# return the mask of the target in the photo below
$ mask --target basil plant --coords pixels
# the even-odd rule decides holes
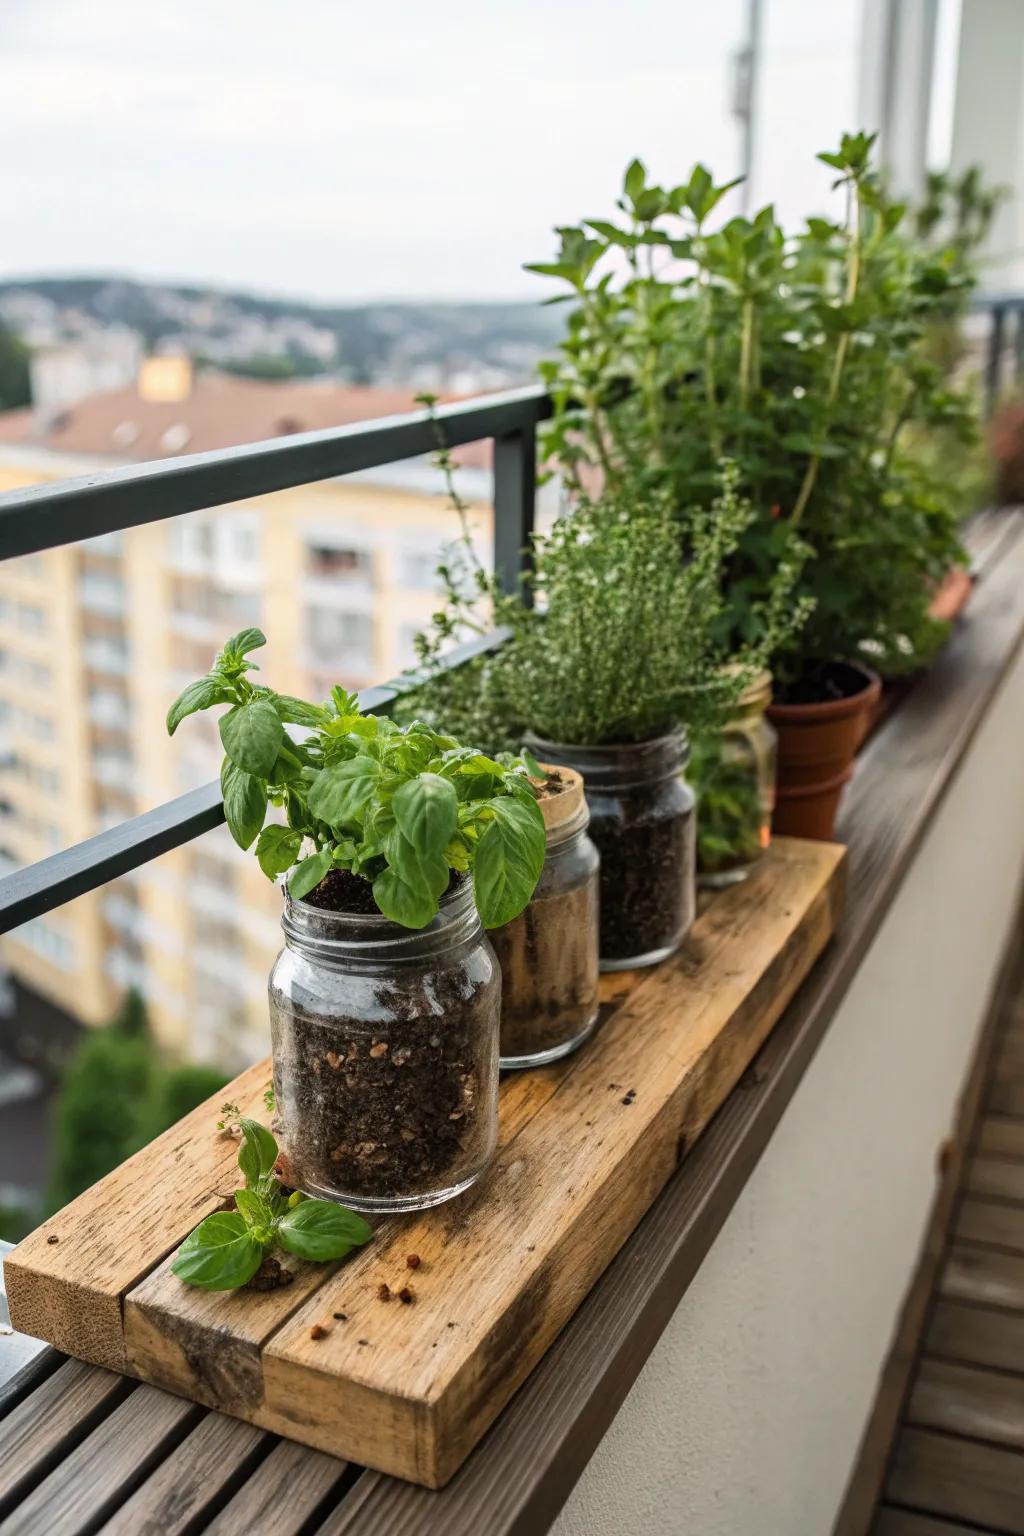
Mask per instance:
[[[275,1247],[309,1262],[331,1262],[345,1257],[353,1248],[367,1243],[373,1231],[362,1217],[331,1201],[308,1198],[298,1191],[287,1194],[277,1177],[278,1146],[270,1131],[252,1119],[241,1119],[242,1143],[237,1161],[246,1184],[234,1192],[234,1210],[218,1211],[204,1219],[182,1243],[171,1266],[173,1274],[189,1285],[212,1291],[236,1289],[251,1282]]]
[[[311,893],[331,870],[349,871],[369,881],[378,910],[406,928],[423,929],[436,914],[453,871],[472,873],[477,908],[484,926],[492,929],[513,920],[527,905],[542,871],[545,854],[545,826],[530,780],[538,766],[526,757],[492,758],[417,721],[403,727],[384,717],[361,714],[357,696],[335,686],[330,699],[318,706],[251,682],[249,653],[267,641],[255,627],[228,639],[208,674],[184,689],[167,714],[170,735],[189,714],[223,705],[229,706],[218,723],[225,754],[220,779],[227,823],[234,839],[244,850],[253,846],[263,872],[272,880],[287,874],[289,894],[300,899]],[[284,811],[284,821],[266,822],[270,806]]]

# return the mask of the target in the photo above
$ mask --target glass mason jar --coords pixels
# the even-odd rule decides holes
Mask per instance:
[[[422,930],[408,930],[382,916],[329,911],[285,895],[284,945],[271,974],[269,988],[275,1098],[288,1167],[288,1181],[310,1196],[334,1199],[359,1210],[389,1212],[424,1209],[454,1197],[476,1181],[488,1163],[496,1145],[500,973],[474,904],[472,882],[467,877],[442,898],[439,914]]]
[[[700,885],[716,889],[744,879],[770,843],[776,772],[776,732],[764,715],[773,691],[770,672],[759,673],[739,698],[734,716],[720,731],[695,741],[690,766],[698,801],[698,868]]]
[[[571,767],[582,774],[590,813],[590,835],[600,854],[600,969],[616,971],[654,964],[676,951],[695,916],[695,796],[682,775],[689,752],[684,732],[679,731],[638,743],[594,746],[554,743],[535,737],[527,738],[530,749],[547,763]]]
[[[501,1045],[500,1065],[504,1068],[522,1068],[544,1064],[572,1052],[589,1036],[598,1018],[598,852],[587,834],[589,815],[580,775],[565,768],[551,767],[539,801],[546,825],[547,845],[545,864],[538,885],[526,909],[510,923],[488,933],[502,970]]]

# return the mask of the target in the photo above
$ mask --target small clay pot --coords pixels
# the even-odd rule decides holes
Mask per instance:
[[[836,696],[818,701],[772,704],[766,712],[778,735],[778,774],[773,829],[776,834],[826,840],[831,838],[843,789],[853,773],[853,760],[876,710],[881,691],[881,680],[870,669],[854,663],[835,663],[829,670],[829,681]]]
[[[936,620],[952,622],[960,615],[970,598],[973,588],[973,582],[969,571],[963,567],[953,567],[945,576],[936,589],[929,606],[929,615]]]

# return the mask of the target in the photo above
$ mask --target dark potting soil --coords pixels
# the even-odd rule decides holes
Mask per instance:
[[[862,668],[846,662],[833,661],[808,667],[798,677],[778,689],[774,702],[789,705],[810,704],[831,702],[855,696],[869,686],[870,679]]]
[[[357,915],[381,915],[373,896],[372,883],[363,876],[350,871],[334,869],[330,871],[319,884],[304,898],[306,902],[322,910],[350,913]],[[459,872],[452,870],[448,889],[456,889],[466,877]]]
[[[282,1019],[275,1035],[275,1081],[287,1128],[288,1153],[296,1182],[302,1188],[373,1198],[411,1196],[444,1188],[473,1169],[490,1147],[491,1088],[481,1078],[495,1062],[498,999],[495,979],[484,971],[472,976],[463,967],[451,966],[405,980],[400,988],[382,983],[373,988],[373,1013],[383,1022],[375,1029],[363,1018],[309,1014]]]
[[[519,917],[489,934],[502,971],[501,1056],[508,1059],[538,1055],[579,1037],[594,1020],[598,1006],[598,969],[594,940],[598,902],[597,873],[563,889],[539,889]]]
[[[600,956],[605,962],[634,959],[674,944],[692,921],[694,900],[692,873],[693,814],[682,813],[663,818],[632,821],[592,816],[589,832],[601,855],[600,902]]]

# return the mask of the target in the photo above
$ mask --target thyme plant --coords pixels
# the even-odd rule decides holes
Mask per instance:
[[[714,728],[791,624],[803,622],[809,603],[794,596],[798,566],[781,564],[765,601],[751,604],[757,638],[734,646],[724,614],[723,573],[754,513],[738,495],[735,468],[725,465],[710,505],[688,513],[688,558],[681,558],[679,521],[665,494],[652,490],[630,495],[623,488],[594,500],[581,492],[545,535],[534,535],[530,573],[524,580],[531,604],[521,594],[507,595],[477,566],[471,583],[464,578],[465,565],[474,558],[463,539],[441,569],[447,596],[430,632],[419,639],[421,670],[407,710],[456,720],[464,739],[505,747],[519,743],[527,730],[552,740],[592,745],[640,741],[680,724],[694,732]],[[447,644],[496,625],[509,637],[499,651],[449,673],[437,667]],[[449,490],[459,496],[448,466]]]

